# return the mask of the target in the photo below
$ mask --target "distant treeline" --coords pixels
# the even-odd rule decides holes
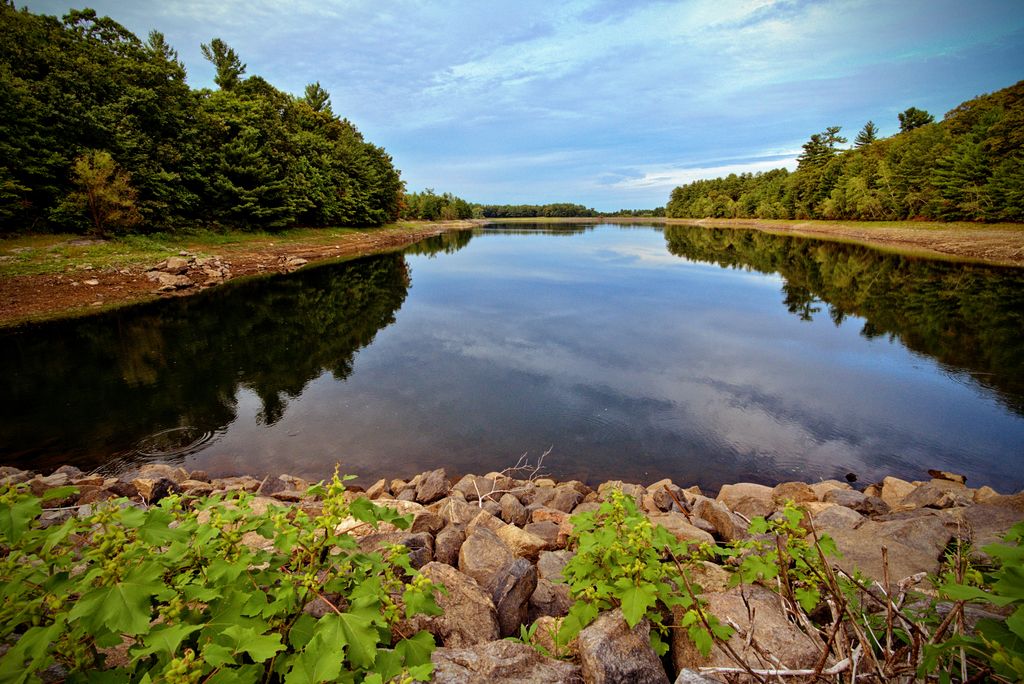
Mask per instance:
[[[480,218],[529,218],[552,217],[594,217],[600,215],[595,210],[579,204],[565,203],[555,203],[540,205],[474,205],[474,214]]]
[[[405,219],[435,221],[440,220],[447,220],[468,219],[473,217],[473,208],[467,201],[448,193],[440,195],[435,194],[434,190],[429,188],[420,193],[409,193],[404,195],[401,207],[401,218]]]
[[[283,93],[258,76],[244,77],[246,67],[233,50],[217,38],[202,46],[203,55],[215,65],[218,90],[190,89],[176,52],[156,30],[144,42],[113,20],[89,10],[73,11],[60,19],[15,9],[11,0],[0,0],[0,215],[0,233],[52,230],[83,232],[171,231],[192,226],[221,226],[249,230],[304,226],[378,225],[398,218],[403,184],[386,151],[365,141],[354,125],[332,113],[329,94],[317,83],[308,85],[302,98]]]
[[[687,218],[841,219],[880,220],[917,219],[987,221],[1024,221],[1024,80],[1010,87],[960,104],[936,124],[928,113],[912,107],[899,115],[901,133],[879,140],[874,123],[869,121],[856,137],[853,150],[836,147],[848,141],[839,135],[840,127],[830,127],[805,142],[795,173],[783,169],[698,181],[673,189],[666,210],[668,217]]]

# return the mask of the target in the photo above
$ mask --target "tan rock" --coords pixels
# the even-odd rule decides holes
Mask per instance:
[[[716,498],[716,500],[722,503],[729,508],[735,511],[737,503],[744,499],[748,498],[765,502],[771,509],[773,501],[772,497],[773,489],[764,485],[752,483],[739,483],[735,484],[727,484],[722,486]]]
[[[772,500],[778,505],[784,504],[787,500],[797,503],[813,501],[817,501],[818,497],[810,485],[802,482],[786,482],[775,486],[772,491]]]
[[[909,482],[896,477],[888,476],[882,480],[881,487],[880,498],[892,507],[900,505],[904,498],[914,490],[915,486]]]
[[[703,543],[714,544],[714,539],[712,535],[692,525],[684,514],[675,512],[661,513],[646,516],[654,526],[661,525],[674,535],[678,541],[697,544]]]
[[[407,634],[424,629],[437,637],[445,647],[464,647],[499,639],[499,633],[496,609],[488,592],[473,579],[449,565],[431,561],[421,568],[421,573],[437,585],[445,586],[446,592],[436,591],[434,595],[436,603],[443,613],[434,616],[418,615],[409,620]]]
[[[849,483],[832,479],[810,484],[811,489],[815,494],[819,501],[823,501],[826,493],[835,489],[846,490],[853,489]]]

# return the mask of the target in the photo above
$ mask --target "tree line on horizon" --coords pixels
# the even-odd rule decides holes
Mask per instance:
[[[665,214],[673,218],[736,218],[791,219],[1024,221],[1024,80],[1010,87],[960,104],[937,123],[929,113],[913,107],[899,114],[900,133],[888,138],[879,138],[877,126],[870,120],[858,134],[851,150],[838,147],[848,142],[836,125],[812,135],[804,145],[794,173],[782,168],[753,174],[747,173],[694,182],[672,190]]]
[[[0,234],[52,231],[105,233],[140,231],[172,231],[194,227],[271,230],[297,226],[378,225],[398,219],[404,186],[387,152],[365,140],[354,124],[332,112],[329,94],[317,83],[310,84],[301,98],[281,91],[259,76],[245,76],[246,68],[235,51],[218,38],[201,46],[203,55],[216,67],[216,90],[190,88],[177,53],[156,30],[144,42],[114,20],[90,10],[73,10],[60,19],[16,9],[12,0],[0,0],[0,101],[4,115],[0,120]]]

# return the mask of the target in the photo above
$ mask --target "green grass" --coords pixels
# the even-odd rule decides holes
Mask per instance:
[[[223,232],[199,230],[176,234],[156,233],[145,235],[132,235],[92,241],[82,235],[62,234],[33,235],[0,239],[0,277],[59,273],[88,265],[96,269],[123,268],[149,266],[184,250],[199,256],[226,255],[234,251],[246,251],[262,245],[281,245],[290,243],[314,245],[329,244],[346,235],[385,230],[410,230],[423,227],[422,223],[403,222],[376,228],[300,228],[273,233],[259,232]],[[85,241],[91,244],[72,244]]]

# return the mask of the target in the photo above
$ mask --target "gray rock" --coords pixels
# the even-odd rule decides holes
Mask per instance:
[[[450,496],[436,502],[430,506],[431,510],[437,513],[448,523],[466,525],[476,517],[482,509],[478,506],[461,499],[454,496]]]
[[[753,630],[753,640],[778,659],[784,668],[813,668],[816,664],[822,645],[806,635],[789,621],[782,609],[778,595],[758,585],[735,587],[724,592],[705,594],[706,610],[724,623],[732,622],[739,626],[743,633]],[[707,657],[702,656],[684,630],[673,630],[671,654],[676,671],[706,667],[737,667],[736,663],[720,649],[714,647]],[[737,632],[730,638],[729,645],[750,666],[756,668],[765,667],[754,648],[748,645],[744,634]],[[678,607],[672,610],[677,624],[685,612],[684,608]],[[751,613],[755,616],[751,623]]]
[[[537,564],[538,573],[540,578],[554,581],[562,578],[562,570],[575,554],[575,552],[566,550],[559,550],[555,551],[543,551],[539,556]]]
[[[608,500],[611,491],[616,489],[629,496],[633,497],[638,505],[642,502],[643,497],[646,493],[646,489],[636,484],[626,483],[617,481],[608,481],[600,484],[597,491],[601,501]]]
[[[459,570],[474,579],[489,592],[498,613],[498,620],[502,636],[510,636],[518,633],[519,625],[523,624],[527,618],[529,598],[537,587],[537,570],[526,558],[516,558],[506,544],[491,530],[481,525],[476,527],[468,536],[459,551]]]
[[[939,515],[928,509],[920,509],[918,515],[901,519],[882,521],[867,520],[861,527],[865,532],[874,534],[888,545],[888,540],[894,540],[937,559],[941,558],[943,553],[953,536]]]
[[[584,684],[579,668],[569,663],[545,657],[529,645],[505,640],[489,642],[465,649],[441,648],[435,649],[430,658],[434,665],[433,680],[436,684],[521,684]]]
[[[436,535],[435,539],[434,560],[439,562],[454,566],[458,565],[458,558],[460,549],[466,537],[464,528],[461,525],[449,524]]]
[[[890,507],[883,499],[873,496],[868,496],[855,490],[831,489],[824,494],[822,501],[839,505],[867,515],[881,515],[889,512]]]
[[[973,494],[961,484],[945,480],[933,480],[916,488],[909,494],[902,499],[900,503],[901,507],[918,508],[928,507],[938,509],[943,509],[966,505],[973,503]]]
[[[467,501],[476,501],[480,497],[488,494],[496,490],[497,486],[495,480],[477,475],[466,475],[457,482],[452,488],[452,490],[461,492],[465,497]]]
[[[409,630],[402,630],[411,633],[425,629],[435,636],[447,647],[465,647],[499,639],[499,631],[496,610],[488,592],[474,580],[449,565],[432,561],[421,568],[421,573],[437,585],[444,585],[446,592],[436,591],[434,597],[442,612],[438,615],[418,615],[408,620]]]
[[[501,508],[501,518],[507,523],[522,527],[527,524],[530,514],[526,507],[512,493],[504,493],[498,502]]]
[[[583,495],[574,489],[563,485],[557,488],[555,495],[547,505],[550,508],[568,513],[574,509],[583,499]]]
[[[416,501],[423,504],[428,504],[438,500],[446,496],[451,487],[443,468],[423,473],[416,488]]]
[[[533,522],[524,526],[523,531],[534,536],[544,541],[545,544],[544,549],[554,549],[559,548],[559,533],[560,527],[557,523],[550,521],[544,521],[540,522]]]
[[[644,619],[633,628],[629,628],[620,609],[616,609],[602,614],[578,635],[578,649],[583,677],[588,684],[634,683],[667,684],[669,680],[661,661],[650,645],[650,624]]]
[[[853,529],[867,520],[864,516],[850,508],[836,504],[828,507],[812,516],[814,527],[818,533],[829,533],[835,529]]]
[[[189,267],[189,261],[187,258],[177,257],[170,257],[165,261],[161,270],[167,273],[176,274],[181,274],[186,272]]]
[[[694,526],[683,513],[670,512],[647,516],[653,525],[661,525],[674,535],[679,541],[699,543],[705,542],[711,544],[715,542],[713,536],[707,532]]]
[[[701,518],[711,524],[722,539],[726,541],[732,541],[746,537],[746,524],[720,502],[701,496],[695,498],[692,507],[692,515],[697,518]]]
[[[858,568],[867,576],[880,582],[884,581],[881,547],[886,546],[888,550],[889,578],[892,583],[920,572],[936,573],[939,567],[939,561],[937,555],[914,548],[897,539],[880,535],[879,531],[870,527],[865,524],[855,529],[833,529],[829,532],[842,556],[834,562],[848,572],[852,572],[854,568]]]
[[[697,671],[692,669],[684,669],[679,672],[673,684],[720,684],[719,680],[714,679],[704,676]]]
[[[557,617],[563,617],[567,615],[573,603],[568,585],[555,583],[545,579],[538,579],[536,588],[529,599],[528,614],[528,622],[533,623],[542,616]]]

